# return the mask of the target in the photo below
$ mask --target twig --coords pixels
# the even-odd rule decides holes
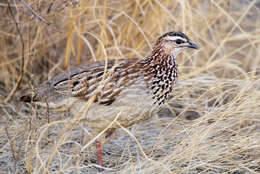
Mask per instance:
[[[4,3],[0,3],[0,6],[3,7],[8,7],[8,4]],[[14,4],[10,4],[11,7],[16,7],[20,5]]]
[[[15,150],[14,146],[13,141],[12,141],[7,128],[7,125],[5,125],[4,129],[7,137],[10,143],[10,146],[12,154],[14,161],[14,173],[16,173],[16,168],[17,162],[16,161]]]
[[[34,11],[36,10],[32,10],[34,9],[23,0],[20,0],[24,5],[26,8],[30,10],[33,15],[41,21],[48,25],[49,26],[53,23],[49,22],[43,17],[36,12]],[[56,27],[52,25],[53,29],[60,33],[63,33],[61,31],[56,28]],[[48,10],[49,12],[49,9]]]
[[[47,98],[45,101],[46,105],[46,110],[47,122],[49,125],[50,121],[49,110],[49,104],[47,100]]]
[[[8,0],[7,4],[8,2],[8,10],[9,10],[14,22],[15,22],[16,28],[20,38],[22,49],[21,65],[21,72],[18,80],[15,86],[11,91],[10,93],[5,100],[6,103],[11,99],[16,91],[20,85],[22,81],[24,74],[24,42],[23,37],[20,30],[17,22],[11,8],[10,2]]]
[[[35,16],[46,24],[48,25],[52,24],[49,22],[41,16],[34,11],[31,6],[28,5],[24,0],[20,0],[26,7],[27,8],[32,12],[34,16]]]

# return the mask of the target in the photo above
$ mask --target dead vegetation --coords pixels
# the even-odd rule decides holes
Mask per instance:
[[[97,60],[112,59],[127,57],[145,57],[150,50],[155,39],[164,32],[174,30],[181,30],[200,46],[200,51],[185,53],[178,58],[181,76],[175,89],[171,100],[162,111],[149,120],[134,126],[117,130],[112,141],[104,145],[104,161],[105,173],[232,173],[236,174],[260,172],[260,20],[260,5],[258,0],[229,0],[225,1],[207,0],[173,1],[168,0],[126,1],[107,0],[103,1],[30,1],[0,1],[0,112],[1,116],[0,133],[0,173],[96,173],[98,167],[96,163],[95,148],[87,141],[88,133],[87,124],[76,120],[66,112],[60,113],[49,111],[43,108],[18,102],[16,96],[12,97],[17,86],[18,90],[25,87],[33,86],[50,78],[55,74],[65,70],[69,66],[84,64]],[[22,83],[18,84],[20,77]]]

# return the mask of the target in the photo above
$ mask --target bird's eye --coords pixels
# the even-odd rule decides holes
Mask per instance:
[[[184,41],[180,39],[177,39],[176,42],[176,44],[180,44],[185,42]]]

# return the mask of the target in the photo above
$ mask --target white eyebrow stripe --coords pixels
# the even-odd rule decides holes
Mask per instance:
[[[169,40],[175,40],[180,39],[184,41],[185,42],[187,42],[187,39],[184,38],[179,36],[167,36],[166,39]]]

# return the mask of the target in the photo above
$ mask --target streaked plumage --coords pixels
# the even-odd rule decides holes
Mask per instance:
[[[150,117],[150,112],[154,109],[164,104],[172,90],[178,76],[178,66],[176,61],[176,57],[183,49],[188,47],[197,49],[197,46],[189,40],[187,36],[180,32],[168,32],[160,37],[156,43],[151,54],[145,59],[139,59],[135,58],[131,59],[109,60],[107,62],[103,61],[92,63],[85,67],[77,67],[56,76],[51,80],[40,85],[33,90],[26,90],[21,97],[21,101],[30,102],[30,101],[43,103],[48,102],[50,107],[59,108],[66,108],[70,107],[74,112],[78,112],[80,107],[84,106],[84,103],[94,96],[94,102],[90,107],[85,117],[87,121],[91,122],[90,126],[96,134],[103,130],[115,117],[120,111],[121,114],[118,120],[123,126],[129,126]]]

